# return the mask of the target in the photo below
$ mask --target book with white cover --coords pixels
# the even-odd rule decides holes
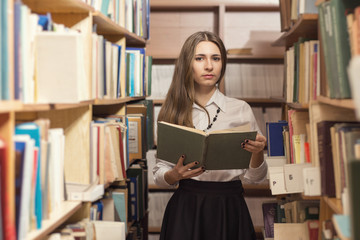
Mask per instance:
[[[74,103],[87,100],[89,85],[86,80],[85,67],[81,33],[73,31],[67,32],[41,32],[36,35],[36,80],[35,87],[37,95],[36,97],[37,103]]]
[[[77,200],[89,202],[93,202],[101,198],[104,194],[104,185],[102,184],[95,184],[97,183],[92,184],[88,184],[70,183],[66,183],[67,200]]]
[[[123,222],[102,221],[101,221],[93,221],[93,222],[95,229],[96,239],[99,240],[124,240],[126,239],[125,228],[125,223]]]

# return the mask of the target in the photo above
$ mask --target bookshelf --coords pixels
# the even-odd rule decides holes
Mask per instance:
[[[357,216],[359,214],[351,211],[351,200],[347,199],[348,195],[336,193],[336,197],[326,189],[329,180],[335,182],[337,191],[341,191],[338,184],[340,177],[349,181],[349,177],[346,172],[349,165],[345,162],[343,166],[344,170],[337,170],[336,161],[338,157],[334,151],[339,144],[334,142],[334,135],[331,136],[331,147],[325,151],[333,151],[331,155],[327,155],[327,165],[331,161],[330,165],[334,168],[334,172],[339,171],[345,171],[340,175],[334,174],[330,180],[327,176],[328,168],[320,158],[324,158],[323,151],[321,152],[316,146],[320,140],[321,134],[318,127],[320,122],[330,121],[343,122],[352,121],[357,122],[360,120],[354,116],[357,108],[355,101],[351,98],[341,97],[330,97],[330,93],[327,89],[331,88],[330,83],[330,76],[327,76],[329,67],[327,63],[325,54],[331,52],[335,52],[335,47],[332,49],[327,49],[322,43],[329,38],[323,34],[321,22],[320,5],[327,2],[329,9],[333,7],[329,2],[336,2],[340,5],[347,5],[348,11],[360,3],[341,1],[331,1],[316,1],[315,4],[320,14],[306,13],[298,16],[297,20],[293,22],[289,30],[282,33],[281,37],[274,41],[273,46],[284,46],[288,53],[298,42],[299,38],[312,39],[319,40],[318,56],[320,59],[319,73],[320,85],[320,94],[315,97],[311,96],[307,102],[286,102],[286,109],[304,111],[308,111],[309,115],[309,131],[307,136],[312,146],[310,150],[312,167],[320,169],[326,169],[326,171],[320,171],[319,181],[322,187],[315,198],[320,199],[319,228],[317,239],[324,239],[323,230],[326,221],[331,221],[334,214],[346,215],[353,214]],[[350,59],[338,59],[337,66]],[[357,222],[352,222],[348,228],[356,228]],[[350,157],[347,161],[352,161],[355,157],[348,153]],[[351,141],[347,147],[350,149],[354,147]],[[301,199],[307,199],[310,197],[302,194]],[[314,91],[311,85],[307,91]],[[342,46],[342,50],[346,51],[346,46]],[[347,182],[348,189],[352,182]],[[345,139],[343,142],[342,148],[345,146]],[[358,239],[353,235],[351,239]],[[339,68],[335,65],[332,65],[333,68]],[[336,31],[333,26],[331,31]],[[334,40],[336,46],[338,40]],[[347,18],[344,13],[342,17]],[[330,18],[334,19],[333,14]],[[321,138],[323,142],[325,138]],[[281,13],[285,16],[287,14]],[[339,74],[338,79],[341,78]],[[285,74],[287,73],[285,68]]]
[[[6,67],[0,69],[1,75],[5,69],[8,73],[7,79],[1,78],[1,83],[6,82],[8,85],[9,97],[0,101],[0,135],[6,146],[6,152],[1,161],[1,198],[9,202],[2,204],[1,209],[8,209],[0,215],[2,222],[6,219],[8,226],[6,230],[15,228],[15,213],[20,210],[15,204],[17,183],[15,186],[16,174],[15,163],[16,159],[14,139],[14,132],[19,123],[31,122],[41,119],[50,119],[50,128],[61,128],[64,133],[65,143],[64,150],[64,177],[67,181],[82,184],[91,184],[90,169],[90,157],[91,153],[90,140],[90,126],[95,113],[120,114],[126,114],[126,104],[145,99],[145,95],[133,97],[124,96],[112,98],[101,98],[89,96],[80,101],[70,102],[57,102],[39,103],[29,101],[17,100],[14,94],[17,64],[13,62],[16,58],[14,49],[18,47],[14,43],[14,35],[19,34],[15,29],[14,14],[14,0],[5,0],[9,8],[5,9],[8,29],[7,34],[9,53],[6,59],[9,63]],[[50,13],[55,24],[62,24],[67,28],[77,31],[82,34],[81,47],[84,51],[84,71],[86,87],[82,91],[92,93],[92,71],[95,67],[92,62],[92,38],[93,30],[96,29],[96,33],[106,38],[109,42],[123,46],[121,53],[124,60],[125,47],[133,47],[146,48],[147,40],[115,22],[90,5],[90,1],[74,0],[61,0],[57,1],[47,0],[23,0],[21,8],[34,14],[45,14]],[[89,202],[64,200],[49,212],[49,216],[41,220],[41,228],[32,227],[25,235],[23,239],[43,239],[49,236],[52,232],[57,231],[69,222],[77,213],[89,208]],[[125,88],[125,71],[120,71],[121,77]],[[147,231],[146,218],[142,224],[145,236]],[[5,239],[17,239],[11,234],[1,237]],[[128,229],[135,225],[134,221],[128,221]],[[104,189],[111,188],[114,184],[108,183]],[[121,68],[125,70],[125,61],[121,61]],[[25,58],[29,61],[35,56],[29,55]],[[52,176],[43,180],[55,181]],[[5,32],[3,28],[0,28],[2,37]],[[89,213],[82,215],[89,219]],[[68,91],[74,86],[69,85]],[[31,41],[24,38],[24,42]],[[0,56],[3,60],[2,50]],[[72,79],[75,84],[77,79]],[[148,217],[146,212],[144,218]],[[6,234],[3,230],[1,234]]]

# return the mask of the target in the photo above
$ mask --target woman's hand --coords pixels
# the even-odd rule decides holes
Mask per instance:
[[[258,153],[262,152],[266,144],[266,138],[263,136],[259,134],[257,134],[255,141],[249,140],[245,140],[242,144],[241,142],[241,147],[250,152],[254,153]]]
[[[250,165],[252,168],[256,168],[260,166],[263,162],[264,161],[264,157],[263,150],[266,144],[266,138],[263,136],[259,134],[257,134],[255,141],[249,140],[245,140],[241,145],[241,147],[248,151],[253,153],[252,156],[251,160]]]
[[[174,168],[170,170],[165,173],[164,177],[167,183],[171,185],[175,184],[177,182],[182,179],[186,179],[198,176],[204,172],[204,168],[202,168],[190,169],[192,168],[198,164],[200,163],[196,162],[192,162],[185,165],[183,164],[184,162],[185,157],[183,154],[179,159],[177,163]]]

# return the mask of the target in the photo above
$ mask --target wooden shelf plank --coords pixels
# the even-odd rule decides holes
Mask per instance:
[[[280,104],[285,103],[284,99],[283,99],[279,97],[273,97],[269,98],[237,98],[245,101],[248,103],[253,103],[270,104]],[[152,99],[154,104],[157,105],[161,105],[163,104],[165,100],[163,99]]]
[[[307,109],[309,108],[309,104],[293,103],[287,103],[287,104],[290,108],[297,109]]]
[[[120,104],[128,102],[142,100],[146,98],[144,97],[123,97],[125,98],[113,99],[95,99],[94,101],[94,105],[107,105]]]
[[[39,239],[43,239],[46,235],[50,233],[63,223],[73,214],[81,207],[81,201],[64,201],[61,205],[52,212],[49,219],[42,222],[42,228],[38,230],[32,231],[28,233],[26,239],[32,240]]]
[[[281,60],[285,57],[284,56],[283,54],[273,55],[238,55],[232,54],[227,56],[228,58],[228,60],[250,60],[267,59],[271,60],[274,59]],[[168,60],[177,59],[178,57],[178,55],[174,54],[152,54],[154,60]]]
[[[279,2],[274,0],[269,1],[263,0],[252,1],[244,0],[224,0],[220,2],[219,0],[202,0],[196,1],[186,0],[180,1],[158,0],[152,0],[151,2],[150,0],[150,5],[153,9],[153,7],[162,8],[178,8],[185,7],[189,8],[200,7],[216,7],[220,5],[221,4],[223,4],[227,6],[248,7],[279,7]]]
[[[54,13],[85,13],[89,12],[94,11],[94,8],[87,4],[83,1],[79,0],[55,0],[57,1],[51,0],[23,0],[22,2],[27,5],[32,9],[32,11],[39,13],[45,13],[49,12]]]
[[[324,199],[327,204],[334,213],[339,214],[343,214],[343,210],[342,203],[340,199],[324,197]]]
[[[0,101],[0,113],[4,113],[12,111],[16,111],[22,109],[22,105],[24,105],[19,101]]]
[[[41,111],[58,110],[71,109],[85,106],[89,105],[93,103],[93,100],[88,100],[90,101],[85,101],[78,103],[68,103],[48,104],[22,104],[22,106],[21,108],[16,110],[18,112],[34,112]]]
[[[301,37],[312,39],[317,39],[318,37],[317,29],[318,25],[318,14],[303,14],[289,31],[284,33],[281,37],[272,44],[274,46],[284,46],[288,48],[298,41],[298,38]]]
[[[98,11],[93,12],[93,18],[94,24],[97,24],[97,33],[103,35],[117,35],[125,37],[127,42],[127,45],[141,45],[145,46],[146,41],[142,38],[124,28],[120,26]]]
[[[352,99],[331,99],[327,97],[322,96],[318,96],[317,99],[319,102],[334,106],[344,108],[354,109],[355,111],[355,105]]]

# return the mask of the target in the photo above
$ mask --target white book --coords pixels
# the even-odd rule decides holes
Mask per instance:
[[[360,119],[360,83],[359,79],[360,73],[360,56],[354,56],[350,61],[348,68],[349,81],[350,83],[352,96],[354,103],[356,115],[357,119]]]
[[[50,204],[50,212],[59,207],[64,200],[64,181],[65,177],[64,172],[64,162],[65,142],[65,138],[64,133],[62,128],[56,128],[52,129],[49,129],[49,136],[50,150],[49,155],[50,153],[49,164],[49,174],[52,178],[49,178]]]
[[[111,79],[112,75],[111,71],[112,63],[112,43],[108,41],[106,41],[105,44],[105,64],[104,68],[105,74],[105,87],[106,87],[104,92],[106,93],[104,96],[104,98],[109,99],[111,98]]]
[[[319,167],[311,167],[307,168],[304,168],[303,171],[303,177],[304,191],[304,195],[307,196],[320,196],[321,194],[321,188],[320,171]]]
[[[125,223],[123,222],[102,221],[101,221],[93,221],[93,222],[95,229],[96,239],[99,240],[125,240],[126,238],[125,227]]]
[[[85,66],[83,56],[82,38],[80,33],[73,31],[67,32],[42,32],[37,34],[36,39],[36,75],[37,103],[74,103],[86,100],[84,96],[88,89],[86,86],[86,81]]]
[[[102,99],[104,96],[104,90],[105,86],[104,81],[105,81],[104,74],[105,70],[104,59],[104,41],[106,41],[102,35],[99,35],[98,38],[98,53],[97,74],[97,81],[96,85],[97,93],[97,97],[98,99]]]
[[[104,194],[104,185],[102,184],[97,184],[96,182],[92,184],[87,184],[73,183],[67,182],[66,184],[67,200],[81,201],[92,202],[102,198]]]

